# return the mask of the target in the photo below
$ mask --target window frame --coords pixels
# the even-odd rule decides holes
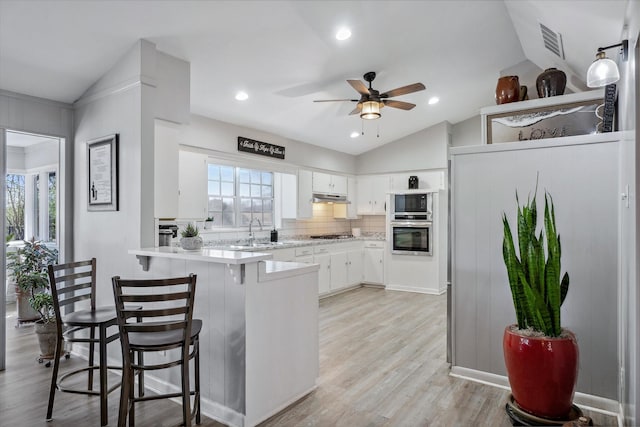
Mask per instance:
[[[276,187],[276,175],[277,171],[272,170],[264,165],[250,165],[221,161],[219,159],[207,158],[207,213],[208,217],[214,216],[213,231],[237,230],[245,230],[249,228],[249,223],[243,223],[247,212],[242,210],[242,204],[243,200],[249,200],[252,206],[255,200],[259,200],[263,203],[268,200],[271,205],[271,209],[265,212],[263,207],[260,213],[260,222],[263,227],[275,227],[276,219],[275,197]],[[233,225],[216,225],[215,216],[220,215],[224,218],[224,208],[214,211],[210,210],[211,197],[223,199],[233,199]],[[218,179],[210,179],[210,166],[223,168],[232,168],[233,172],[233,196],[224,193],[222,184],[231,182],[228,180],[224,180],[222,169],[218,174]],[[259,187],[261,195],[263,192],[263,188],[268,187],[272,190],[270,196],[255,196],[251,195],[252,187],[256,185],[260,186]],[[218,194],[209,194],[209,187],[212,182],[218,183]],[[251,172],[258,172],[260,175],[260,183],[254,183],[251,177]],[[243,185],[249,185],[249,196],[242,195],[241,189]],[[241,181],[241,175],[244,171],[248,172],[250,177],[248,182]],[[264,174],[270,175],[270,183],[266,184],[263,181]],[[264,214],[270,215],[272,220],[264,222]],[[249,217],[253,219],[257,216],[255,212],[251,210]]]

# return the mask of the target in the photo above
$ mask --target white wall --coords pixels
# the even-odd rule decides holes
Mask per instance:
[[[303,168],[311,168],[350,174],[354,174],[356,169],[356,158],[351,155],[289,139],[276,135],[195,115],[191,115],[190,124],[184,127],[181,137],[180,144],[188,145],[224,153],[231,153],[247,160],[263,161],[267,159],[277,162],[277,160],[253,154],[238,152],[237,147],[237,137],[241,136],[268,143],[285,146],[285,159],[283,163],[296,165]]]
[[[450,141],[451,125],[446,121],[362,154],[356,158],[357,175],[418,170],[438,169],[447,168],[448,145]]]
[[[452,125],[452,132],[451,147],[471,145],[482,145],[482,139],[481,116],[477,115],[458,123]]]
[[[73,152],[70,148],[73,132],[73,113],[70,105],[0,90],[0,160],[1,164],[0,171],[2,178],[0,182],[4,189],[5,163],[5,151],[6,145],[4,129],[15,130],[64,138],[65,142],[60,148],[61,165],[64,169],[59,184],[61,195],[59,208],[60,220],[60,228],[65,231],[60,237],[59,247],[61,259],[71,258],[73,254],[72,249],[73,228],[71,227],[73,203]],[[0,370],[5,369],[5,352],[6,346],[5,325],[6,321],[5,310],[5,294],[3,285],[0,298]],[[0,255],[0,282],[5,283],[4,273],[6,268],[5,249],[3,245]],[[4,208],[0,219],[4,231]],[[4,190],[0,198],[4,207]]]

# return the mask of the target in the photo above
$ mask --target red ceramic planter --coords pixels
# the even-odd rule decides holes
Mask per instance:
[[[506,366],[513,396],[519,407],[528,412],[539,417],[556,419],[564,419],[570,414],[578,372],[578,348],[576,338],[572,332],[565,330],[567,337],[558,338],[536,337],[529,337],[521,335],[511,330],[511,325],[505,329],[503,340],[503,347]]]

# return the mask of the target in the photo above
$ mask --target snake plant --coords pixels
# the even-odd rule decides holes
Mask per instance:
[[[519,257],[516,251],[512,234],[506,215],[503,213],[504,236],[503,243],[503,256],[507,272],[516,313],[518,328],[523,329],[531,328],[549,337],[558,337],[561,333],[560,308],[567,294],[569,285],[569,277],[566,271],[560,281],[561,264],[560,260],[561,254],[560,236],[557,234],[553,201],[549,193],[545,192],[544,227],[536,237],[537,213],[535,195],[532,200],[527,199],[527,203],[521,206],[516,192],[516,201],[518,205],[517,220],[517,230]]]

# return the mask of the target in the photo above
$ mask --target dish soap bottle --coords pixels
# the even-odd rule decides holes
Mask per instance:
[[[278,232],[275,228],[271,231],[270,236],[270,241],[273,242],[277,242],[278,240]]]

